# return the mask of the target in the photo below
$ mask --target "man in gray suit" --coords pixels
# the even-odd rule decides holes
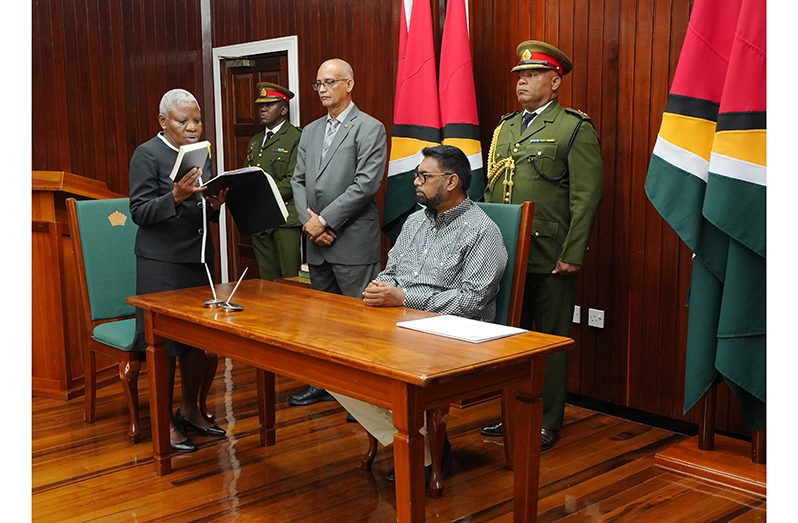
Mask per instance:
[[[382,123],[358,109],[352,101],[354,74],[350,65],[341,59],[330,59],[321,64],[313,87],[329,114],[305,126],[300,137],[297,162],[291,182],[298,216],[308,240],[307,257],[313,289],[360,298],[366,287],[380,271],[381,241],[378,212],[375,197],[384,175],[387,156],[386,133]],[[327,392],[312,386],[288,399],[291,405],[305,405],[332,398]]]

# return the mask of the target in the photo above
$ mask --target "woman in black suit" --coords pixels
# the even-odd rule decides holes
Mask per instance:
[[[136,240],[135,253],[137,257],[137,294],[207,285],[205,262],[213,266],[213,242],[203,240],[208,218],[218,220],[218,211],[226,196],[226,190],[215,197],[203,198],[197,184],[204,172],[206,182],[211,173],[209,159],[202,170],[195,168],[175,184],[169,177],[180,146],[197,142],[202,134],[201,112],[194,95],[182,89],[173,89],[164,94],[160,102],[158,118],[162,131],[136,149],[131,160],[129,169],[130,209],[133,220],[139,227]],[[192,452],[197,448],[185,433],[189,429],[211,436],[224,436],[225,431],[206,419],[198,406],[199,390],[209,366],[203,350],[167,340],[166,346],[171,362],[171,392],[174,384],[175,355],[180,360],[182,393],[181,404],[170,423],[170,438],[173,451]],[[137,309],[134,349],[145,350],[143,312]]]

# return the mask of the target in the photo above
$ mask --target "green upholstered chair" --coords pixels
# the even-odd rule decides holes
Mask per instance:
[[[84,420],[92,424],[95,419],[96,391],[96,353],[104,354],[118,361],[118,371],[128,405],[130,420],[128,435],[131,444],[138,441],[140,432],[138,414],[138,377],[145,352],[130,350],[135,331],[135,308],[126,303],[126,297],[136,294],[136,259],[134,250],[137,227],[130,215],[128,198],[78,201],[66,199],[69,222],[82,297],[84,320],[89,337],[84,355]],[[208,366],[200,388],[199,408],[205,418],[212,422],[214,417],[207,406],[207,399],[218,365],[218,355],[206,352]]]
[[[84,352],[84,421],[94,423],[97,385],[96,372],[96,353],[105,354],[118,362],[118,372],[127,401],[130,419],[128,437],[131,443],[137,443],[140,432],[138,413],[138,376],[145,352],[131,350],[135,329],[135,308],[126,303],[126,298],[136,292],[136,260],[134,249],[137,227],[131,218],[128,198],[77,201],[71,198],[66,201],[83,306],[84,321],[89,335]]]
[[[501,231],[508,255],[508,260],[500,285],[500,289],[496,299],[496,314],[495,323],[518,327],[520,323],[531,239],[534,210],[534,204],[530,202],[519,204],[500,204],[479,202],[477,203],[498,226]],[[426,411],[426,423],[432,461],[432,476],[429,487],[430,497],[441,497],[443,490],[442,462],[446,435],[446,422],[449,406]],[[361,460],[361,468],[369,469],[377,452],[377,440],[369,433],[369,450]],[[496,393],[465,399],[451,405],[459,409],[485,401],[496,396],[500,391]],[[511,443],[506,429],[504,438],[506,463],[511,467]],[[502,413],[506,410],[507,403],[502,390]]]

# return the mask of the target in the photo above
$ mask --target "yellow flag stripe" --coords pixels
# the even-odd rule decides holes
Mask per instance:
[[[712,152],[754,164],[765,166],[767,161],[766,156],[766,130],[760,129],[754,130],[734,130],[717,132],[715,135]]]
[[[416,155],[422,148],[429,146],[439,145],[438,143],[421,140],[413,138],[399,137],[391,137],[391,146],[390,161],[398,160]]]
[[[464,138],[447,138],[443,140],[443,144],[457,147],[463,151],[467,156],[481,152],[481,144],[479,140]]]
[[[670,113],[664,113],[659,135],[672,144],[709,161],[715,135],[716,123],[712,121]]]

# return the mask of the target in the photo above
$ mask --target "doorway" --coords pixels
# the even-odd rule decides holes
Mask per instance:
[[[289,121],[294,125],[299,126],[298,67],[297,58],[297,36],[280,38],[217,48],[213,50],[214,95],[216,123],[216,165],[218,173],[242,167],[245,163],[247,146],[251,137],[261,130],[255,108],[255,84],[260,81],[273,82],[287,87],[296,95],[289,103]],[[220,269],[222,282],[237,279],[247,266],[247,278],[258,278],[258,269],[250,237],[239,233],[228,211],[221,214],[219,223]]]

